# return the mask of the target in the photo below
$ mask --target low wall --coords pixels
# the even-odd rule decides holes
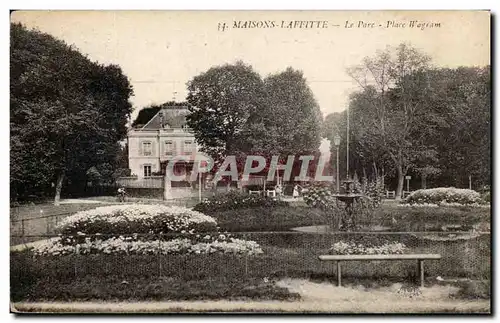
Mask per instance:
[[[153,176],[145,178],[129,177],[121,177],[116,180],[116,185],[127,188],[163,188],[163,176]]]

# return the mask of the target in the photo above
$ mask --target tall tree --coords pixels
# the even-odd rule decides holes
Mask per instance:
[[[427,187],[428,179],[440,185],[468,187],[470,178],[474,189],[490,183],[490,124],[491,90],[490,67],[430,68],[426,64],[428,57],[402,44],[397,50],[381,52],[374,58],[365,60],[363,64],[354,68],[349,71],[361,85],[361,91],[353,93],[350,98],[349,112],[351,123],[351,168],[364,173],[368,162],[373,161],[375,173],[380,173],[374,165],[382,165],[382,173],[392,175],[390,171],[386,173],[384,169],[395,170],[398,188],[402,189],[403,174],[421,178],[421,187]],[[328,116],[325,125],[328,129],[326,133],[331,133],[333,116]],[[344,124],[341,117],[340,122],[335,119],[335,127]],[[340,135],[346,130],[344,125]]]
[[[321,139],[321,133],[322,115],[318,104],[301,71],[288,67],[285,71],[269,76],[264,80],[266,93],[266,110],[261,115],[266,130],[278,138],[274,142],[281,153],[286,155],[301,154],[311,154],[318,151]]]
[[[349,69],[348,73],[361,87],[365,95],[364,116],[366,133],[365,138],[369,139],[372,149],[378,149],[386,153],[392,161],[398,177],[396,194],[398,198],[402,195],[405,175],[417,160],[434,155],[434,148],[426,145],[425,136],[421,129],[430,129],[428,124],[421,117],[429,112],[422,109],[422,101],[415,98],[415,93],[425,94],[421,91],[416,90],[427,87],[427,80],[424,73],[428,68],[430,58],[409,45],[402,44],[395,48],[388,48],[384,51],[378,53],[372,58],[365,58],[362,64]]]
[[[73,48],[49,35],[33,30],[28,30],[20,24],[11,24],[11,91],[10,95],[11,115],[11,193],[17,194],[22,191],[36,192],[42,187],[46,188],[55,181],[55,193],[54,202],[58,204],[65,177],[81,178],[90,167],[111,162],[116,158],[116,143],[126,135],[126,124],[132,108],[128,100],[133,93],[129,81],[118,66],[105,66],[93,62]],[[44,172],[34,172],[31,176],[27,174],[40,167]]]
[[[263,106],[264,88],[262,80],[258,74],[249,66],[240,61],[235,64],[228,64],[211,68],[207,71],[193,78],[188,84],[189,93],[187,97],[190,113],[187,118],[188,125],[194,130],[196,140],[201,146],[204,151],[217,161],[228,155],[236,155],[241,153],[241,142],[245,141],[242,134],[251,121],[253,116],[257,115]]]
[[[471,67],[461,67],[456,69],[442,68],[433,69],[427,73],[431,87],[423,101],[429,108],[433,108],[440,116],[439,130],[440,134],[430,139],[439,151],[438,161],[434,164],[440,167],[441,171],[433,177],[452,186],[461,187],[468,187],[469,175],[473,183],[473,187],[477,188],[490,183],[490,153],[491,85],[490,66],[481,68]]]
[[[264,156],[269,162],[274,155],[280,155],[285,163],[287,155],[315,154],[319,149],[322,117],[319,107],[301,71],[288,68],[283,72],[268,76],[264,81],[250,66],[237,62],[236,64],[214,67],[196,77],[188,84],[189,94],[187,99],[191,113],[188,117],[188,125],[194,129],[195,135],[203,150],[211,155],[216,160],[228,155],[236,155],[238,168],[242,170],[247,154]]]

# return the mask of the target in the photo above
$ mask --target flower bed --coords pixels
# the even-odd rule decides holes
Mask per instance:
[[[403,243],[397,242],[387,242],[382,244],[374,245],[358,243],[351,241],[345,242],[341,241],[333,244],[329,251],[330,251],[330,254],[341,255],[367,255],[390,254],[402,254],[406,251],[406,247]]]
[[[424,208],[428,207],[432,208],[445,207],[465,207],[463,206],[474,208],[489,208],[492,206],[489,204],[478,204],[480,203],[466,204],[466,205],[458,203],[445,203],[447,202],[437,204],[431,203],[411,204],[403,202],[402,204],[398,204],[398,207],[420,208]]]
[[[265,197],[232,191],[228,193],[216,195],[197,204],[193,209],[197,211],[209,214],[222,211],[232,210],[257,207],[267,207],[288,206],[287,202]]]
[[[97,253],[112,254],[203,254],[209,253],[254,254],[263,253],[258,243],[234,238],[227,235],[217,233],[217,224],[215,219],[202,213],[181,207],[158,205],[138,205],[130,204],[101,207],[91,210],[79,212],[63,220],[57,228],[61,233],[59,238],[49,240],[33,248],[35,255],[52,255],[57,256],[71,254],[93,254]]]
[[[87,237],[83,243],[71,244],[66,244],[63,237],[49,241],[34,248],[35,255],[47,255],[58,256],[72,254],[143,254],[208,254],[217,252],[227,254],[259,254],[264,252],[256,242],[232,238],[224,239],[217,239],[207,242],[194,242],[187,238],[177,238],[165,241],[159,240],[138,240],[131,237],[126,237],[120,236],[103,240]]]
[[[465,189],[459,189],[450,187],[448,188],[442,188],[424,189],[418,190],[410,194],[403,202],[404,204],[417,205],[445,205],[449,206],[454,205],[477,205],[484,204],[484,202],[481,198],[479,193],[473,190]]]
[[[87,234],[95,234],[99,233],[114,234],[156,234],[187,231],[195,232],[211,232],[216,231],[217,224],[215,219],[202,213],[190,210],[186,208],[174,206],[156,205],[147,205],[129,204],[127,205],[117,205],[101,207],[90,210],[79,212],[66,218],[58,225],[56,229],[63,234],[71,235],[80,232]]]

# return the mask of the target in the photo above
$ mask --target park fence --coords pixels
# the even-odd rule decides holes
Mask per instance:
[[[294,278],[317,279],[335,282],[337,268],[333,262],[321,262],[318,257],[328,253],[333,244],[352,240],[361,237],[374,241],[397,242],[404,244],[406,248],[405,253],[418,254],[439,254],[443,257],[439,260],[430,260],[425,263],[426,282],[434,283],[441,278],[481,280],[490,280],[491,238],[489,233],[455,233],[450,235],[434,232],[323,232],[309,233],[290,231],[283,232],[243,232],[231,233],[231,238],[256,241],[264,252],[260,254],[235,254],[231,253],[195,254],[165,254],[161,252],[162,243],[172,239],[173,235],[156,235],[153,240],[158,240],[158,249],[149,254],[81,254],[76,248],[71,254],[62,256],[37,256],[29,249],[38,243],[26,243],[11,249],[11,270],[16,276],[12,279],[23,279],[22,273],[33,271],[38,279],[85,279],[93,277],[110,277],[124,281],[136,278],[175,278],[187,281],[204,279],[208,281],[220,279],[266,279],[290,277]],[[417,279],[418,273],[416,261],[400,260],[391,261],[348,261],[342,267],[343,282],[355,283],[365,279],[404,281]],[[54,234],[42,235],[23,235],[25,241],[40,241],[57,238]],[[107,235],[98,235],[101,240]],[[92,235],[85,235],[89,238],[97,238]]]
[[[56,230],[57,226],[62,219],[73,214],[78,210],[92,209],[101,206],[119,204],[116,198],[100,199],[107,204],[99,204],[89,203],[85,205],[79,204],[75,210],[72,204],[60,205],[52,211],[50,210],[44,213],[40,213],[40,209],[37,205],[29,206],[23,206],[23,212],[20,212],[20,207],[12,207],[10,210],[10,231],[11,237],[10,241],[11,245],[16,245],[36,241],[40,236],[53,235],[57,234]],[[195,206],[200,200],[196,197],[179,198],[168,200],[155,200],[136,198],[131,198],[127,197],[127,203],[146,204],[162,204],[171,206],[175,206],[191,208]]]

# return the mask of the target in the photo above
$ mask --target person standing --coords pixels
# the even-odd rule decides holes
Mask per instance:
[[[275,187],[276,194],[279,200],[280,199],[281,199],[282,192],[282,188],[280,184],[277,184]]]
[[[118,193],[119,201],[121,202],[125,202],[125,197],[126,191],[125,193],[125,188],[121,187],[118,189]]]
[[[299,197],[299,185],[296,184],[293,189],[293,193],[292,195],[294,199]]]

